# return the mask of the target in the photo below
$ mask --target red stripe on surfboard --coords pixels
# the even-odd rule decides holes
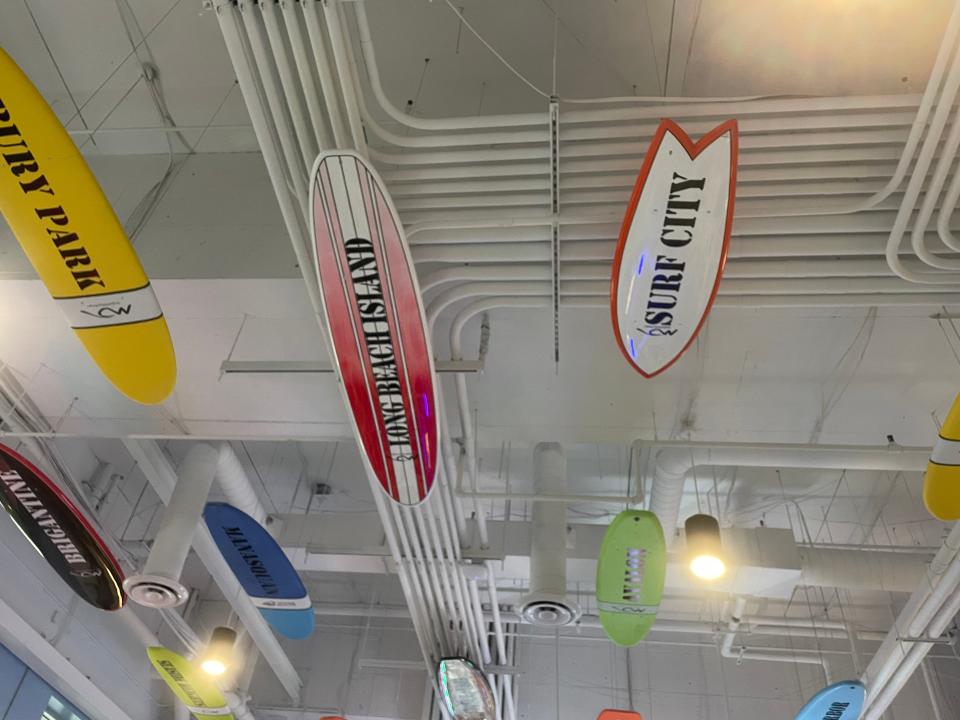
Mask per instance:
[[[318,242],[318,263],[321,276],[325,276],[322,285],[325,307],[342,380],[365,452],[380,483],[393,499],[400,500],[388,451],[384,446],[385,432],[368,372],[369,360],[357,317],[350,273],[343,251],[343,228],[333,191],[329,167],[325,163],[320,169],[320,177],[323,193],[318,193],[319,203],[329,221],[327,236],[329,253],[325,255],[326,264],[321,256]],[[350,357],[340,357],[345,349]],[[341,292],[332,292],[336,286]]]
[[[407,498],[423,500],[431,488],[436,469],[437,428],[435,399],[429,348],[416,283],[396,217],[375,176],[354,155],[326,157],[318,165],[313,202],[315,239],[319,276],[335,353],[357,430],[372,468],[381,484],[395,500],[400,500],[399,483],[404,481]],[[345,231],[333,193],[333,159],[344,174],[344,191],[355,171],[364,204],[364,214],[380,275],[388,326],[397,363],[397,373],[409,435],[414,478],[397,478],[375,385],[372,364],[362,333],[361,319],[343,244]],[[356,225],[359,209],[354,208],[348,193],[352,220]]]
[[[391,286],[397,310],[400,334],[403,340],[403,356],[409,379],[408,383],[413,408],[415,443],[423,466],[424,494],[429,491],[430,485],[425,483],[425,478],[434,478],[436,470],[436,449],[437,437],[432,368],[429,361],[430,351],[427,341],[420,306],[420,300],[415,288],[415,283],[400,234],[382,192],[377,188],[377,209],[380,217],[390,217],[391,221],[385,241],[388,273],[393,277],[389,268],[403,268],[406,276],[404,282]],[[433,416],[428,408],[433,408]]]
[[[390,266],[385,257],[385,241],[383,231],[383,217],[378,215],[379,207],[374,206],[370,192],[370,187],[374,180],[368,172],[357,164],[357,171],[363,170],[361,186],[371,237],[378,266],[382,268],[386,287],[382,287],[384,297],[389,299],[387,310],[387,321],[394,347],[398,378],[401,388],[410,445],[413,452],[415,494],[422,499],[427,496],[417,432],[417,423],[412,408],[410,395],[411,389],[407,372],[406,353],[403,334],[398,324],[396,301],[391,275]],[[392,227],[392,237],[399,241],[399,237],[392,219],[388,213],[388,233]],[[410,493],[410,478],[404,477],[408,493]],[[400,481],[397,477],[398,486]]]

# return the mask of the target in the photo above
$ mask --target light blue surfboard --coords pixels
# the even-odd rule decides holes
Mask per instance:
[[[213,502],[205,505],[204,518],[217,545],[240,584],[267,621],[278,633],[292,639],[302,639],[308,637],[314,629],[315,619],[311,601],[301,579],[284,552],[270,534],[250,516],[227,503]]]
[[[864,685],[860,682],[855,680],[842,682],[826,687],[814,696],[800,711],[796,716],[796,720],[858,720],[862,712],[866,693]]]

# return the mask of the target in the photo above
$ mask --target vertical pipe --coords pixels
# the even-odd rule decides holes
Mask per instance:
[[[192,446],[180,467],[179,477],[164,514],[142,574],[130,576],[124,582],[124,587],[133,601],[148,607],[176,607],[187,601],[188,590],[180,581],[180,576],[192,543],[195,530],[200,523],[202,512],[214,478],[218,456],[214,448],[205,442]]]
[[[496,581],[492,561],[486,561],[488,592],[490,597],[494,628],[494,632],[498,658],[498,662],[503,665],[508,664],[504,632],[500,612]],[[516,709],[513,702],[512,685],[512,677],[504,674],[503,679],[507,701],[507,720],[516,720]]]
[[[530,595],[547,595],[563,598],[566,594],[566,563],[567,559],[566,540],[566,505],[562,503],[536,503],[533,510],[530,561]],[[536,494],[563,494],[566,488],[566,461],[562,447],[557,443],[538,443],[534,449],[534,489]]]

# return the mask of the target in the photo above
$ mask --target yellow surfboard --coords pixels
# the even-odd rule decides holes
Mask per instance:
[[[934,447],[928,464],[924,482],[924,502],[929,512],[938,519],[945,521],[954,521],[960,519],[960,395],[958,395],[948,413]]]
[[[156,670],[175,694],[198,720],[232,720],[233,716],[221,693],[213,683],[205,679],[189,660],[163,647],[154,646],[147,648],[148,657]]]
[[[151,285],[121,225],[82,156],[47,103],[14,61],[0,48],[0,210],[44,284],[65,313],[72,328],[104,375],[125,395],[138,402],[150,404],[162,402],[172,391],[176,377],[176,362],[168,327]]]

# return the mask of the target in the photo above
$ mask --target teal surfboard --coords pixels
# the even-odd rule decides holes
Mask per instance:
[[[796,716],[796,720],[858,720],[862,712],[866,694],[865,686],[859,681],[853,680],[836,683],[827,687],[816,694],[800,711]]]
[[[662,526],[654,513],[641,510],[627,510],[619,514],[610,525],[603,540],[597,566],[597,600],[601,624],[608,637],[618,645],[628,647],[640,642],[653,625],[662,597],[666,572],[666,547]]]

